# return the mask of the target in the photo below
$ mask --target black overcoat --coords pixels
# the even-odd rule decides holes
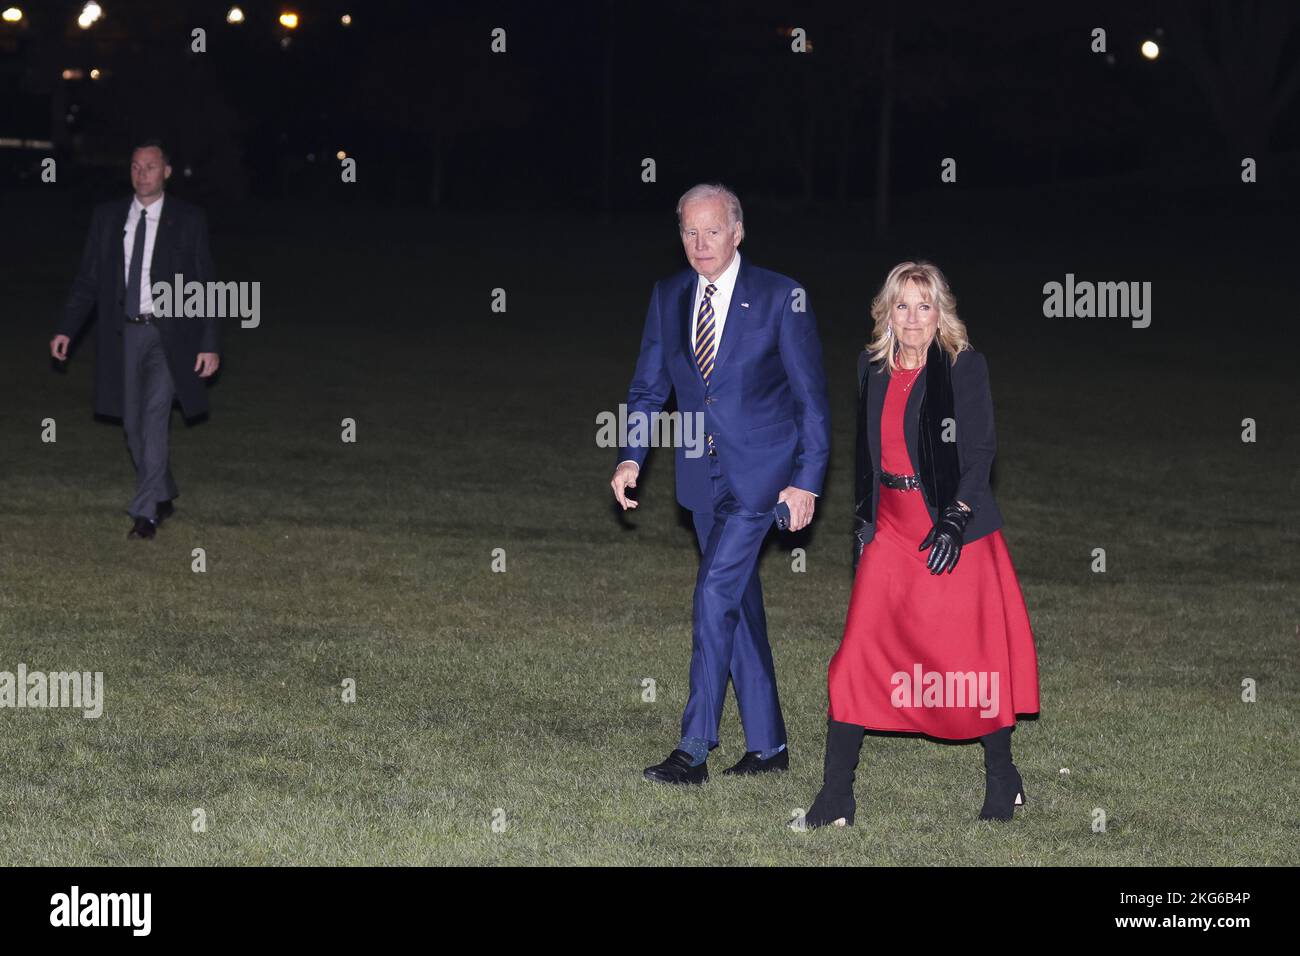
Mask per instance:
[[[100,204],[94,211],[80,266],[57,330],[73,339],[97,312],[94,406],[95,414],[118,418],[123,416],[125,260],[123,238],[132,197]],[[186,281],[212,282],[216,276],[210,252],[206,216],[200,208],[167,193],[150,263],[150,282],[173,282],[177,273]],[[218,317],[188,318],[181,316],[156,320],[183,415],[189,419],[208,412],[207,382],[193,369],[199,352],[220,352]]]

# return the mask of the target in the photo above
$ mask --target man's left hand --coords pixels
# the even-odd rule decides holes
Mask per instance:
[[[216,372],[219,366],[219,357],[218,353],[205,352],[197,355],[194,371],[198,372],[200,378],[208,378]]]
[[[799,531],[810,524],[814,513],[816,496],[809,492],[789,485],[778,495],[778,503],[785,502],[789,508],[791,517],[789,530],[793,532]]]

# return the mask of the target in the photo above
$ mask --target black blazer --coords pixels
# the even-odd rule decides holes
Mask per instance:
[[[119,418],[123,416],[125,262],[123,238],[131,197],[98,205],[94,211],[78,274],[75,278],[57,332],[75,338],[97,310],[94,409],[96,414]],[[201,209],[168,193],[165,198],[150,265],[151,282],[173,282],[175,274],[182,274],[182,281],[215,281],[206,217]],[[174,318],[158,319],[158,328],[183,414],[189,419],[208,411],[206,383],[193,369],[199,352],[220,352],[218,318]]]
[[[914,473],[921,474],[924,498],[932,521],[937,521],[939,511],[959,498],[973,509],[963,538],[967,543],[1002,527],[1003,520],[992,494],[989,478],[996,449],[992,402],[985,357],[971,348],[962,351],[953,366],[945,352],[932,342],[925,366],[908,396],[904,414],[904,434]],[[888,380],[883,362],[871,363],[868,351],[861,352],[858,363],[859,392],[855,478],[855,515],[869,523],[862,540],[869,541],[874,537],[881,466],[881,419]],[[943,419],[951,416],[955,422],[956,454],[951,454],[953,443],[942,442]],[[927,388],[927,378],[938,382],[938,388]]]

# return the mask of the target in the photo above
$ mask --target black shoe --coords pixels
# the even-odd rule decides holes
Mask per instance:
[[[157,523],[142,517],[136,517],[132,528],[128,533],[128,539],[153,539],[156,533]]]
[[[789,751],[787,747],[765,761],[758,756],[758,751],[747,752],[741,760],[733,766],[724,770],[722,775],[753,775],[765,773],[787,771],[789,767]]]
[[[1009,773],[1001,775],[986,774],[986,797],[979,816],[979,820],[991,820],[1008,821],[1012,819],[1015,807],[1024,805],[1026,801],[1022,778],[1013,764]]]
[[[828,726],[824,768],[823,785],[812,806],[801,820],[787,824],[793,829],[813,829],[830,825],[841,827],[853,825],[856,806],[853,794],[854,772],[857,766],[865,731],[862,726],[828,719]]]
[[[659,764],[645,769],[644,777],[649,780],[663,783],[683,785],[702,784],[708,781],[707,761],[695,766],[691,766],[692,756],[684,751],[675,749],[666,760]]]
[[[171,517],[175,512],[175,507],[171,500],[157,502],[156,523],[160,525],[164,520]]]

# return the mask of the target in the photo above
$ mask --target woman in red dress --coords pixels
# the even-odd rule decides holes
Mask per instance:
[[[984,748],[986,795],[979,819],[1009,820],[1025,799],[1022,780],[1010,756],[1010,737],[1018,714],[1038,713],[1037,660],[1030,623],[988,481],[996,444],[985,357],[971,348],[946,279],[936,266],[925,262],[903,262],[892,270],[873,303],[874,335],[860,359],[856,485],[856,573],[842,643],[830,663],[828,727],[823,786],[804,822],[807,827],[854,823],[853,778],[865,729],[914,733],[950,740],[980,740]]]

